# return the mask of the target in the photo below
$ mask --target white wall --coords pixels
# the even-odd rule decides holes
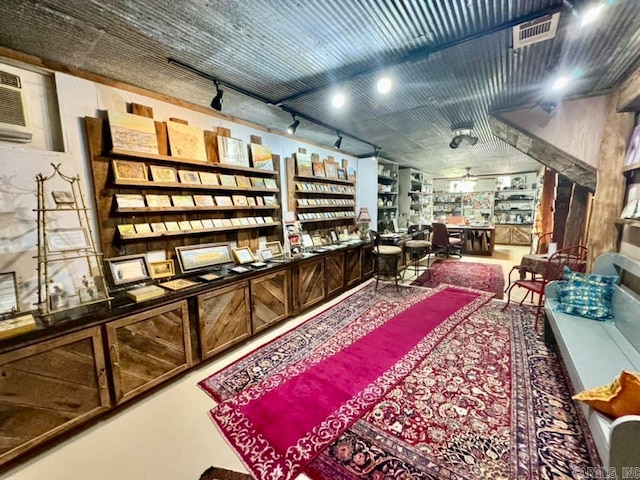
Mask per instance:
[[[31,310],[36,299],[37,285],[36,269],[37,241],[36,218],[36,174],[49,175],[52,171],[51,163],[61,163],[63,173],[73,176],[79,175],[87,204],[94,208],[84,121],[85,116],[96,117],[100,110],[126,111],[126,103],[134,102],[153,107],[155,120],[167,120],[170,116],[185,119],[192,125],[211,130],[218,126],[229,128],[233,137],[249,142],[251,134],[261,136],[264,144],[281,157],[282,200],[287,201],[286,180],[284,159],[303,147],[309,152],[319,154],[321,159],[332,155],[339,161],[344,158],[357,170],[358,190],[357,204],[368,208],[371,213],[376,211],[376,180],[369,185],[374,195],[368,194],[367,182],[361,180],[377,175],[375,163],[342,154],[331,148],[322,148],[307,144],[291,136],[276,134],[233,123],[223,118],[194,111],[162,101],[61,73],[35,73],[24,69],[0,65],[1,69],[20,75],[25,82],[34,129],[34,141],[28,145],[0,142],[0,164],[2,168],[0,175],[0,272],[15,271],[18,279],[22,310]],[[59,227],[74,226],[70,219],[53,219],[51,226]],[[91,211],[94,235],[97,234],[97,220]],[[56,99],[59,110],[60,122],[51,112],[56,110]],[[57,91],[57,97],[52,99],[52,93]]]

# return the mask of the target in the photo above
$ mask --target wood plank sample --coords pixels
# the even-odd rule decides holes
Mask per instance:
[[[249,337],[251,333],[250,302],[248,282],[241,282],[198,296],[199,332],[201,343],[201,355],[203,359],[210,357]]]
[[[188,368],[192,362],[187,302],[183,300],[111,322],[106,325],[110,361],[112,366],[116,396],[116,402],[121,403]]]
[[[254,334],[272,324],[289,316],[289,294],[290,290],[289,271],[285,270],[261,277],[257,279],[251,280],[252,320],[253,332]]]

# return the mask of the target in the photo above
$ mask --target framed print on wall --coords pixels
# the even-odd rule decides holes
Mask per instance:
[[[150,273],[149,266],[145,253],[111,258],[105,260],[110,281],[113,286],[119,286],[144,281],[150,279]]]
[[[228,243],[213,243],[211,244],[204,244],[175,247],[176,254],[180,268],[183,273],[199,270],[218,265],[232,262],[230,247]]]
[[[221,163],[230,164],[249,167],[249,161],[246,149],[244,148],[244,144],[243,140],[217,135],[219,157]]]

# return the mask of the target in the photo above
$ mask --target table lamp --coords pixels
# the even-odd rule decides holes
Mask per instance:
[[[368,226],[371,221],[371,218],[368,211],[368,208],[362,207],[358,215],[357,220],[357,225],[360,232],[360,236],[361,240],[365,241],[369,241],[369,231],[368,233],[369,228]]]

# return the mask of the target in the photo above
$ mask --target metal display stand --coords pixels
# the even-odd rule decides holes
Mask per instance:
[[[37,243],[38,309],[43,316],[78,307],[110,301],[112,297],[107,294],[102,256],[96,249],[90,225],[89,210],[86,205],[81,189],[79,174],[71,178],[60,171],[60,164],[52,164],[54,172],[47,177],[40,173],[36,174],[37,186],[37,226],[38,236]],[[65,266],[79,260],[87,266],[86,274],[79,278],[73,279],[80,286],[72,296],[53,281],[52,265],[57,265],[56,272],[64,271]],[[50,228],[48,224],[57,215],[77,216],[75,228]],[[61,179],[67,190],[56,190],[48,191],[46,183],[56,178]],[[47,193],[51,194],[55,205],[54,209],[47,207]]]

